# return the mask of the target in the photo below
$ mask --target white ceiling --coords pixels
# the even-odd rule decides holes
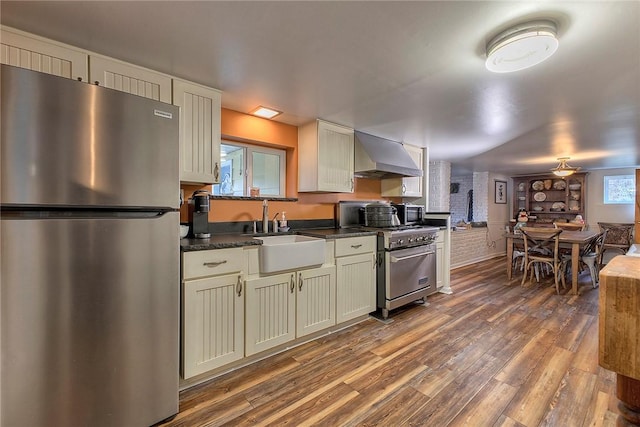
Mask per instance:
[[[98,1],[34,2],[1,0],[0,23],[223,90],[223,106],[244,113],[261,104],[286,112],[276,120],[295,125],[321,118],[379,136],[429,148],[431,160],[451,160],[455,171],[476,170],[509,174],[543,172],[557,164],[556,157],[570,156],[570,164],[584,169],[640,167],[640,1],[450,1],[330,2],[320,1],[196,2],[178,1],[102,2]],[[486,41],[511,24],[542,17],[558,22],[560,46],[553,58],[533,68],[512,74],[492,74],[484,68]]]

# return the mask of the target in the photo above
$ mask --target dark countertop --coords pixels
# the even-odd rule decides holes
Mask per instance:
[[[255,245],[260,245],[263,243],[259,240],[254,240],[252,236],[237,234],[222,234],[218,235],[213,235],[207,239],[185,238],[180,240],[180,248],[182,252],[206,250],[241,247]]]
[[[253,235],[233,234],[214,234],[208,239],[185,238],[180,240],[180,249],[183,252],[242,247],[256,245],[262,245],[261,241],[253,238]],[[377,231],[364,230],[353,228],[343,228],[339,229],[331,228],[325,228],[321,229],[301,229],[287,234],[296,234],[327,239],[332,239],[354,237],[376,235]],[[256,233],[255,237],[261,236]],[[274,235],[272,232],[268,235]]]
[[[328,239],[333,239],[377,235],[377,231],[371,230],[364,230],[356,228],[328,228],[326,229],[306,229],[297,231],[297,234]]]

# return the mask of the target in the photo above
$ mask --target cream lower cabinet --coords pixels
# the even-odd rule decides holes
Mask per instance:
[[[437,289],[440,293],[451,294],[452,292],[450,280],[450,231],[441,229],[437,234],[435,243],[436,249],[436,285]]]
[[[340,323],[376,311],[376,236],[371,236],[361,237],[336,239],[336,252],[337,290],[336,303],[337,307],[336,320]]]
[[[247,280],[246,311],[246,352],[247,356],[281,345],[294,339],[335,325],[335,295],[336,283],[334,265],[304,270]]]
[[[182,377],[186,379],[222,366],[244,357],[244,330],[245,306],[243,260],[242,248],[235,248],[183,253],[182,308]]]
[[[295,272],[279,274],[278,275],[246,280],[246,356],[252,355],[295,339],[296,309],[296,283],[297,277]]]
[[[88,81],[88,54],[79,49],[3,26],[0,30],[0,63],[76,80]]]
[[[445,269],[444,264],[445,264],[444,239],[444,232],[440,231],[437,233],[436,244],[436,287],[439,291],[444,285],[444,273]]]

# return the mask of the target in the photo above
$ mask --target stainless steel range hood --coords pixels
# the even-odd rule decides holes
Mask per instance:
[[[356,131],[355,132],[355,176],[363,178],[378,178],[419,177],[423,175],[421,165],[416,165],[411,157],[401,143]]]

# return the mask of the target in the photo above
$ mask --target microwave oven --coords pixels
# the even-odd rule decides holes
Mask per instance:
[[[391,204],[396,208],[398,217],[402,225],[411,225],[420,224],[422,221],[424,213],[424,206],[419,205],[405,204]]]

